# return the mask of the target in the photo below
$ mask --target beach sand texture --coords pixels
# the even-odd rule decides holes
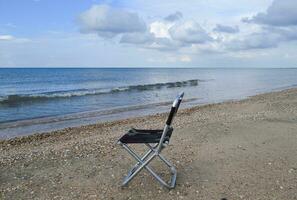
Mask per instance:
[[[116,140],[131,127],[142,128],[162,128],[167,115],[163,114],[79,127],[66,129],[45,134],[13,139],[0,142],[0,199],[203,199],[207,200],[214,199],[253,199],[270,200],[275,199],[290,200],[297,199],[297,88],[283,91],[259,95],[240,101],[201,106],[180,111],[174,121],[174,131],[169,145],[162,153],[177,166],[178,173],[176,189],[168,190],[162,187],[144,169],[125,189],[120,187],[123,176],[135,161],[122,149],[116,144]],[[168,178],[168,173],[162,163],[156,160],[149,165],[161,174]]]

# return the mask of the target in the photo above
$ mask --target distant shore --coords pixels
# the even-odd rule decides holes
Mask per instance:
[[[169,146],[163,153],[177,166],[178,176],[176,189],[169,191],[162,188],[151,176],[143,172],[125,189],[119,187],[123,176],[134,162],[126,153],[115,144],[117,139],[131,127],[144,128],[163,128],[167,113],[71,128],[40,134],[0,141],[0,199],[140,199],[230,199],[297,199],[297,180],[297,89],[289,89],[279,92],[274,92],[258,95],[239,101],[231,101],[223,103],[205,105],[182,110],[178,114],[174,122],[174,130],[172,139]],[[166,176],[165,168],[158,162],[153,162],[152,167]]]

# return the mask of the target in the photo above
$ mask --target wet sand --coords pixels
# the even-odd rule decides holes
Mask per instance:
[[[169,146],[163,151],[164,155],[176,165],[178,173],[176,189],[168,190],[162,187],[144,170],[125,188],[120,187],[123,176],[135,161],[125,151],[116,144],[116,140],[131,127],[142,128],[162,128],[166,118],[166,114],[143,117],[66,129],[44,134],[38,134],[26,137],[0,141],[0,199],[169,199],[254,199],[284,199],[288,200],[297,199],[297,89],[290,89],[284,91],[264,94],[251,97],[245,100],[208,105],[181,110],[176,117],[174,123],[174,131]],[[168,173],[162,163],[155,160],[150,166],[168,178]],[[136,150],[144,150],[137,146]]]

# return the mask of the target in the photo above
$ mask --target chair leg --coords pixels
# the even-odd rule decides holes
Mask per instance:
[[[129,176],[140,166],[141,162],[137,162],[131,169],[128,173],[127,178]],[[147,152],[141,159],[143,161],[154,151],[151,149],[148,151]]]
[[[147,169],[157,180],[159,182],[164,186],[170,189],[174,188],[175,186],[177,173],[175,168],[174,167],[170,162],[165,159],[165,157],[158,153],[151,145],[147,144],[147,145],[150,149],[142,158],[137,155],[134,151],[125,144],[121,143],[119,144],[132,156],[138,161],[131,170],[130,170],[128,174],[124,179],[122,186],[124,186],[128,184],[143,168]],[[171,173],[171,177],[170,184],[167,183],[159,176],[148,166],[147,166],[152,159],[157,156],[170,168]],[[151,153],[154,152],[152,156]],[[148,156],[151,155],[150,157]]]
[[[147,160],[143,161],[141,159],[136,153],[125,144],[122,144],[123,148],[125,148],[128,152],[131,155],[140,163],[141,163],[134,171],[130,176],[126,176],[124,179],[122,186],[124,186],[130,181],[144,168],[146,168],[148,171],[153,172],[148,166],[146,166],[155,156],[154,154],[150,156]]]
[[[160,159],[170,168],[171,173],[170,188],[174,188],[175,186],[177,174],[177,170],[175,168],[173,164],[172,164],[166,159],[165,158],[162,154],[158,153],[160,154],[157,154]],[[154,151],[154,146],[153,148],[150,144],[146,144],[150,149],[150,150]]]
[[[171,173],[170,188],[174,188],[175,186],[177,174],[177,170],[175,168],[170,162],[166,160],[164,156],[160,154],[158,154],[159,158],[170,168]]]

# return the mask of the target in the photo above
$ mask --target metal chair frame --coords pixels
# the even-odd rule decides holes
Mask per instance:
[[[172,130],[171,124],[174,117],[184,96],[183,92],[177,96],[172,105],[171,110],[163,130],[162,134],[158,143],[153,144],[142,142],[137,143],[145,144],[149,149],[142,157],[137,154],[134,150],[125,143],[118,140],[118,144],[122,146],[137,162],[131,169],[125,177],[123,181],[122,186],[126,186],[142,169],[146,169],[159,183],[169,189],[173,189],[176,183],[177,171],[173,164],[171,164],[162,154],[161,156],[161,151],[168,145],[169,139],[165,141],[165,138],[168,132]],[[170,170],[171,174],[171,178],[168,184],[165,180],[164,180],[147,165],[156,157],[160,158]]]

